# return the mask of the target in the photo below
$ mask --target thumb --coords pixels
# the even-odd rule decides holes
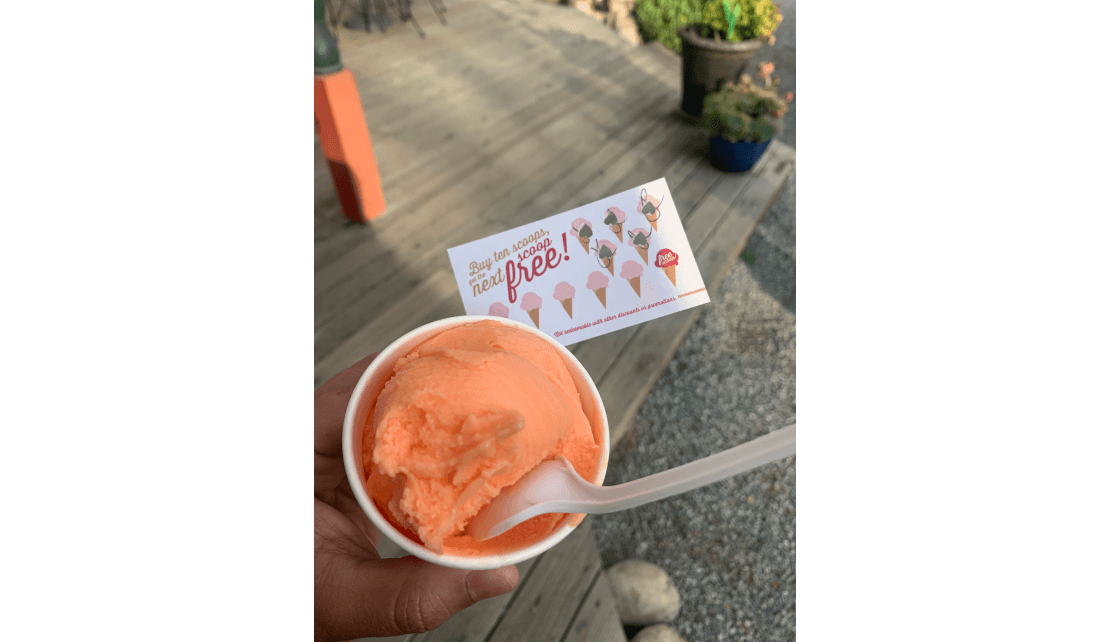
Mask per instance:
[[[520,581],[517,566],[508,566],[500,569],[475,571],[455,569],[436,565],[412,556],[398,559],[360,559],[346,567],[346,571],[332,574],[328,585],[330,621],[340,630],[330,630],[341,639],[371,636],[389,636],[427,631],[438,627],[453,615],[481,600],[505,594],[515,589]]]
[[[391,597],[393,606],[388,612],[393,616],[391,623],[402,633],[419,632],[434,629],[456,613],[482,600],[511,592],[519,583],[518,569],[514,566],[491,570],[462,570],[439,566],[412,556],[395,560],[382,560],[373,565],[376,570],[365,588]]]

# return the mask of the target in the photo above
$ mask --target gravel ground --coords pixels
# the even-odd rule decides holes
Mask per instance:
[[[744,261],[738,262],[689,334],[637,415],[634,428],[613,453],[606,484],[623,483],[708,456],[792,423],[796,417],[795,174],[749,241]],[[792,457],[693,492],[620,513],[594,516],[594,529],[605,566],[632,557],[658,564],[668,572],[682,597],[682,609],[671,626],[690,642],[740,640],[792,640],[796,638],[795,461]],[[795,1],[775,1],[784,16],[775,46],[765,48],[758,58],[774,60],[782,91],[795,90]],[[795,147],[795,101],[779,139]]]

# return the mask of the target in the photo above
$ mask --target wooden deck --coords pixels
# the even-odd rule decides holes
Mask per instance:
[[[421,324],[465,313],[445,250],[666,177],[707,288],[715,292],[794,168],[795,150],[775,141],[752,172],[738,175],[716,171],[707,160],[707,134],[677,114],[680,98],[680,60],[656,45],[635,47],[579,11],[534,0],[445,0],[447,25],[441,25],[425,0],[415,0],[413,10],[427,37],[421,40],[409,25],[391,25],[385,34],[340,30],[341,60],[356,75],[389,209],[383,217],[365,226],[344,221],[320,146],[315,144],[315,386]],[[523,569],[524,583],[514,595],[473,608],[419,640],[588,640],[618,640],[613,633],[592,630],[612,605],[597,562],[555,564],[547,559],[591,559],[597,554],[588,526]],[[598,385],[608,413],[614,446],[629,429],[635,413],[704,305],[570,346]]]

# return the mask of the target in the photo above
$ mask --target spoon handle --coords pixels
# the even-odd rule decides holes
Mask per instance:
[[[653,475],[616,486],[606,487],[593,486],[591,497],[584,512],[591,513],[606,513],[628,509],[693,490],[769,463],[796,454],[796,426],[793,424],[732,448],[699,460]]]

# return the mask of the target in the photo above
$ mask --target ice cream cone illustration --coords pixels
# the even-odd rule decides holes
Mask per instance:
[[[643,270],[643,265],[633,260],[626,260],[622,265],[620,272],[620,276],[628,281],[637,295],[642,298],[640,286],[640,281]]]
[[[497,316],[503,318],[509,318],[509,310],[504,304],[497,302],[491,304],[488,313],[491,316]]]
[[[635,228],[628,232],[630,242],[637,252],[645,265],[649,262],[648,254],[650,234],[646,232],[643,228]]]
[[[643,189],[637,206],[637,212],[643,214],[650,224],[653,230],[657,231],[657,222],[661,215],[660,208],[662,200],[648,195],[645,189]]]
[[[595,271],[590,274],[587,281],[586,287],[594,292],[601,303],[603,307],[607,307],[606,292],[609,282],[609,277],[599,271]]]
[[[566,282],[560,282],[555,287],[553,293],[553,299],[558,300],[570,318],[573,318],[573,298],[575,294],[575,288]]]
[[[603,240],[598,240],[595,249],[599,264],[607,269],[611,275],[615,275],[614,268],[614,257],[617,248],[611,241]]]
[[[521,309],[527,312],[535,326],[539,329],[539,324],[540,308],[542,305],[542,300],[539,296],[532,292],[528,292],[522,296],[520,305]]]
[[[590,223],[584,219],[580,218],[572,221],[570,233],[578,239],[584,250],[588,255],[590,244],[590,240],[593,234],[593,229]]]
[[[623,224],[626,218],[626,214],[618,208],[614,207],[610,207],[605,212],[605,217],[603,222],[610,227],[611,231],[617,236],[619,242],[623,243]]]
[[[662,269],[666,275],[675,286],[677,286],[676,275],[676,267],[678,263],[678,255],[669,249],[665,248],[657,253],[655,262],[655,266]]]

